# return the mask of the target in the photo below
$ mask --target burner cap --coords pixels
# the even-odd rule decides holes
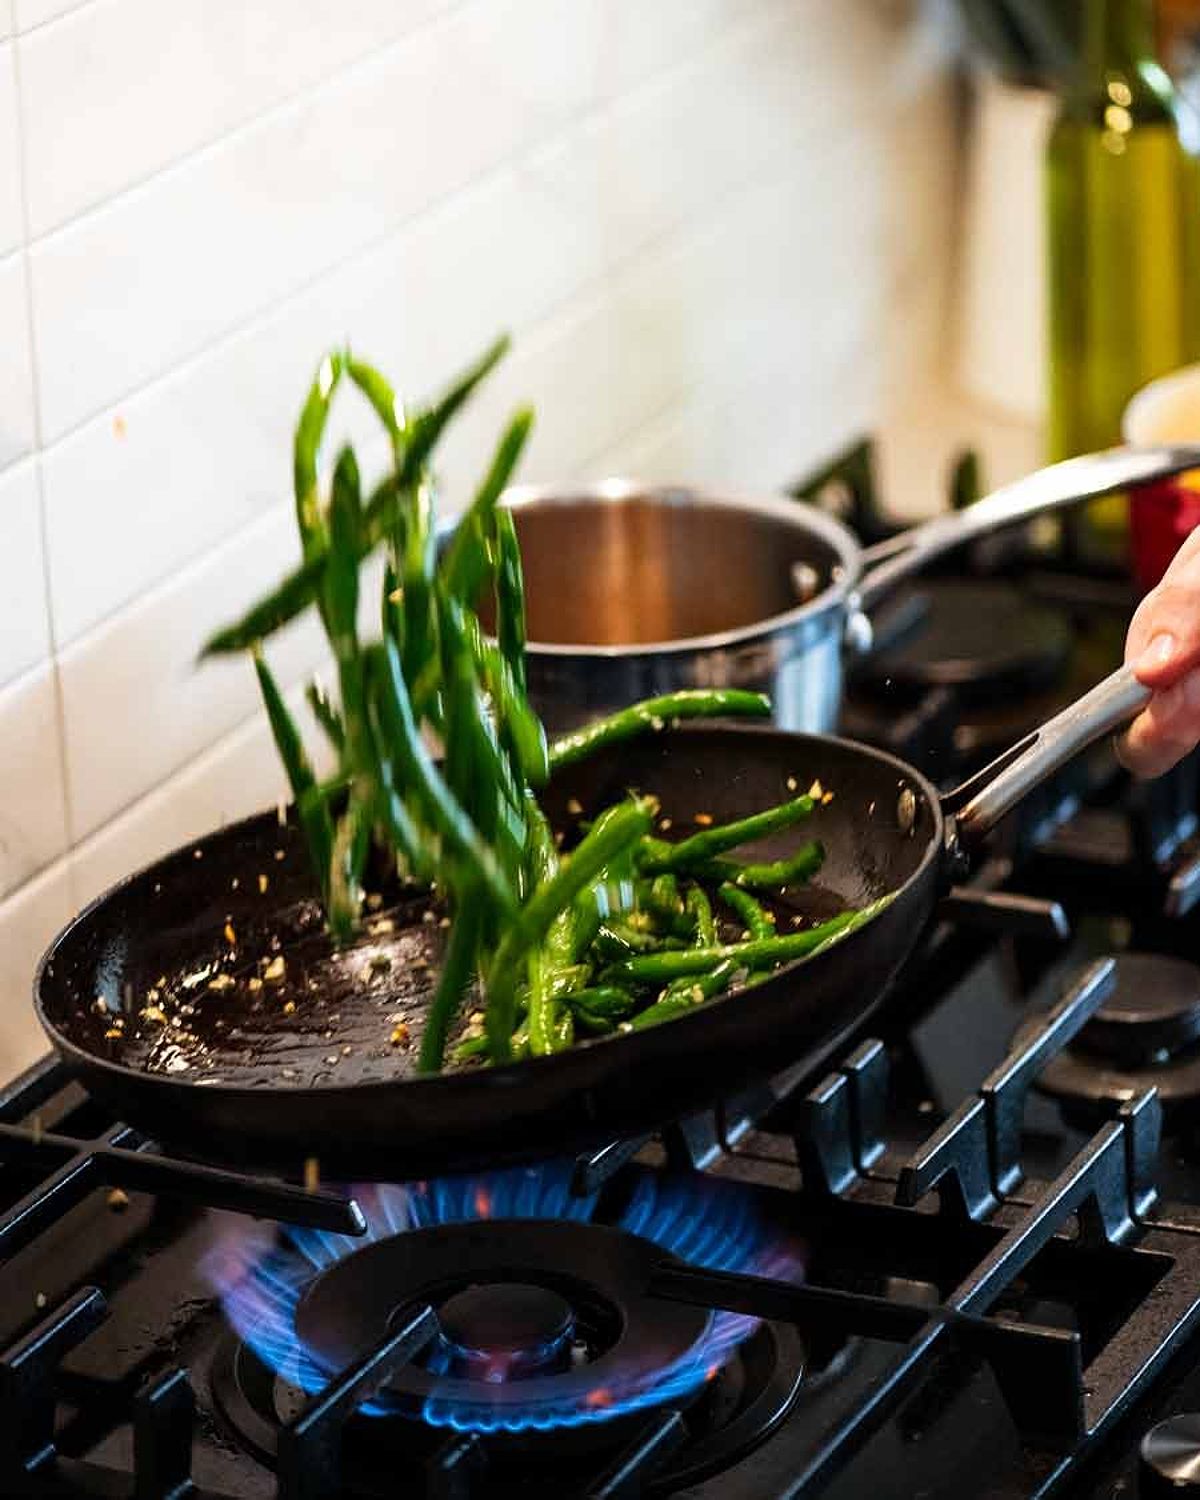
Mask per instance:
[[[1111,1062],[1133,1066],[1166,1060],[1200,1036],[1200,968],[1186,961],[1156,954],[1128,953],[1116,958],[1116,987],[1080,1033],[1079,1047]]]
[[[451,1296],[438,1311],[439,1328],[452,1366],[460,1373],[491,1380],[514,1378],[559,1365],[567,1352],[574,1321],[571,1306],[564,1297],[548,1287],[516,1282],[499,1281],[473,1285]]]
[[[1200,968],[1183,960],[1155,954],[1127,953],[1115,957],[1115,989],[1069,1047],[1050,1059],[1038,1079],[1037,1088],[1061,1101],[1065,1113],[1085,1124],[1154,1086],[1166,1112],[1178,1115],[1200,1103],[1200,987]],[[1017,1044],[1041,1023],[1040,1016],[1030,1016],[1017,1031]]]
[[[1200,1413],[1181,1413],[1161,1421],[1146,1434],[1140,1445],[1141,1494],[1148,1497],[1162,1495],[1180,1496],[1200,1493]]]
[[[859,679],[871,688],[913,690],[947,687],[957,690],[964,701],[993,701],[996,694],[1032,694],[1056,685],[1065,669],[1073,641],[1068,623],[1061,615],[1029,600],[1016,589],[1003,584],[938,581],[921,584],[920,598],[925,607],[918,624],[901,641],[870,656],[860,669]]]

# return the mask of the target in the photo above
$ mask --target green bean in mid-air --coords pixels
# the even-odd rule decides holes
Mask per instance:
[[[549,758],[552,771],[574,763],[606,745],[623,741],[647,732],[664,730],[673,721],[687,718],[735,715],[747,717],[767,717],[770,713],[770,701],[765,695],[742,690],[721,689],[717,690],[686,690],[644,701],[561,737],[551,745]]]

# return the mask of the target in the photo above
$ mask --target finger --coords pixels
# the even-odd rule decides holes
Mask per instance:
[[[1196,670],[1179,682],[1157,694],[1116,743],[1117,758],[1137,777],[1148,778],[1163,774],[1193,749],[1200,739],[1200,670]]]
[[[1200,558],[1173,579],[1164,579],[1140,604],[1130,624],[1126,642],[1126,660],[1133,664],[1139,680],[1153,689],[1164,689],[1175,683],[1200,664]]]

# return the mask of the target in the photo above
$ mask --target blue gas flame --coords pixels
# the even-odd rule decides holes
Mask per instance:
[[[265,1365],[293,1386],[311,1394],[322,1390],[332,1374],[318,1364],[296,1335],[296,1315],[301,1296],[313,1277],[372,1241],[435,1225],[491,1218],[590,1220],[597,1200],[572,1194],[567,1166],[539,1166],[402,1186],[372,1185],[354,1191],[368,1224],[366,1235],[354,1237],[310,1229],[286,1228],[282,1244],[263,1230],[228,1237],[210,1259],[207,1268],[232,1326]],[[688,1263],[705,1268],[799,1281],[803,1270],[797,1249],[762,1221],[751,1193],[737,1186],[694,1175],[667,1177],[645,1171],[639,1175],[619,1226],[654,1242]],[[544,1429],[601,1421],[685,1395],[713,1376],[755,1325],[755,1319],[724,1312],[710,1314],[703,1334],[685,1355],[648,1377],[641,1372],[592,1390],[581,1404],[566,1405],[552,1382],[529,1381],[529,1402],[518,1411],[489,1406],[485,1391],[476,1402],[433,1392],[420,1414],[431,1425],[481,1432]],[[386,1392],[361,1409],[371,1415],[395,1414]]]

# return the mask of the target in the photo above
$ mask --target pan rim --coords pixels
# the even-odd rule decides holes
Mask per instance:
[[[277,814],[277,809],[266,808],[179,845],[146,866],[128,873],[92,899],[57,933],[39,959],[33,975],[32,995],[35,1014],[53,1049],[69,1062],[97,1072],[113,1083],[135,1082],[170,1091],[185,1088],[200,1088],[217,1102],[232,1106],[252,1099],[285,1098],[291,1101],[319,1101],[341,1096],[370,1097],[402,1087],[413,1089],[420,1085],[429,1097],[439,1090],[461,1089],[468,1074],[461,1070],[363,1081],[351,1084],[311,1084],[293,1088],[218,1083],[206,1084],[128,1066],[87,1050],[65,1034],[47,1014],[42,992],[56,954],[73,933],[112,898],[136,884],[151,880],[155,873],[217,835],[232,835]],[[894,901],[925,877],[931,865],[941,857],[945,840],[945,816],[939,795],[930,781],[914,767],[889,752],[846,737],[787,731],[774,725],[696,719],[662,732],[675,740],[714,734],[832,745],[863,754],[890,768],[917,790],[931,813],[933,826],[924,854],[906,880],[889,893]],[[520,1086],[531,1070],[547,1065],[572,1066],[568,1059],[591,1055],[596,1046],[622,1042],[627,1034],[617,1032],[609,1035],[589,1037],[552,1056],[524,1058],[478,1072],[489,1090]],[[733,990],[655,1029],[665,1033],[715,1007],[738,1001],[741,991]],[[808,960],[805,956],[772,971],[771,982],[800,971]]]

